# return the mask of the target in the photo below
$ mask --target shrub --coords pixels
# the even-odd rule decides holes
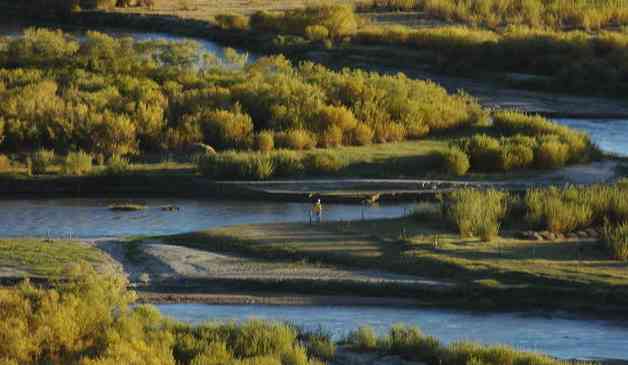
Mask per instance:
[[[11,167],[11,162],[9,158],[6,155],[0,154],[0,171],[5,171],[10,169]]]
[[[330,361],[335,358],[336,350],[336,345],[333,341],[326,337],[319,336],[315,336],[308,339],[308,348],[310,355],[322,360]]]
[[[343,106],[324,106],[319,112],[319,121],[321,130],[326,130],[332,127],[338,127],[342,132],[352,130],[358,125],[358,121],[351,110]]]
[[[71,152],[67,154],[62,166],[61,172],[65,175],[72,176],[81,176],[90,173],[92,169],[92,156],[82,151],[76,152]]]
[[[526,218],[533,226],[544,228],[556,233],[564,233],[579,229],[587,228],[596,222],[608,218],[611,214],[611,193],[602,191],[595,187],[589,188],[578,188],[572,186],[561,189],[553,187],[546,189],[532,189],[527,192],[524,201],[527,211]]]
[[[569,147],[567,144],[557,141],[546,141],[548,142],[541,143],[536,152],[535,160],[538,167],[542,169],[553,169],[563,167],[569,159]]]
[[[455,225],[462,237],[478,236],[487,241],[496,237],[499,232],[501,221],[505,216],[507,212],[507,200],[508,194],[494,190],[482,191],[470,188],[464,188],[449,194],[446,199],[444,208],[450,219]]]
[[[627,222],[613,226],[607,222],[604,227],[602,234],[603,239],[609,251],[612,258],[616,260],[628,261],[628,220]]]
[[[303,346],[296,344],[289,350],[281,355],[281,361],[282,365],[310,365],[308,358],[305,348]]]
[[[219,148],[239,148],[246,147],[253,129],[253,123],[251,117],[237,109],[235,110],[219,110],[204,112],[193,117],[200,121],[206,143]]]
[[[375,134],[373,130],[367,125],[363,123],[358,123],[355,128],[351,132],[351,140],[354,145],[367,145],[371,144],[374,138]]]
[[[124,175],[130,172],[130,165],[129,160],[118,155],[114,155],[107,161],[107,165],[105,171],[106,175],[112,175],[117,176]]]
[[[275,176],[280,177],[294,177],[301,176],[304,172],[305,168],[303,163],[300,157],[296,152],[287,150],[281,150],[274,152],[271,156],[272,162],[275,169]]]
[[[344,167],[344,164],[336,154],[325,152],[318,152],[314,153],[311,153],[305,156],[304,163],[306,170],[309,174],[318,175],[334,174]]]
[[[441,156],[443,162],[444,170],[449,174],[457,176],[461,176],[465,175],[468,171],[470,167],[470,163],[469,158],[465,152],[457,148],[450,148],[442,153]]]
[[[534,150],[528,146],[515,144],[516,145],[508,144],[501,150],[500,163],[502,171],[510,171],[515,169],[519,169],[526,168],[530,167],[534,161]]]
[[[362,326],[358,328],[358,330],[353,332],[349,334],[348,341],[351,346],[354,350],[361,351],[373,351],[377,349],[377,336],[373,328],[368,326]]]
[[[291,130],[285,133],[278,136],[280,139],[282,147],[298,150],[305,150],[314,148],[316,145],[316,141],[313,135],[309,132],[305,130],[299,129]]]
[[[341,145],[343,140],[343,132],[341,128],[335,125],[332,125],[325,130],[322,135],[320,141],[321,146],[326,147],[336,147]]]
[[[245,179],[262,180],[273,176],[274,170],[273,162],[270,156],[250,153],[225,152],[220,154],[210,154],[199,157],[197,163],[197,167],[201,174],[208,177],[216,179]]]
[[[255,140],[255,147],[258,151],[263,152],[269,152],[273,150],[274,146],[274,134],[270,131],[262,131],[256,135]]]
[[[226,29],[244,30],[248,29],[249,25],[249,21],[248,17],[242,15],[230,14],[225,14],[223,15],[219,15],[215,16],[215,21],[221,28]]]
[[[45,174],[50,166],[54,163],[55,158],[55,154],[53,150],[42,149],[37,151],[31,155],[31,163],[32,173],[37,175],[41,174]]]
[[[385,123],[380,123],[375,126],[375,137],[376,141],[380,143],[391,142],[398,142],[404,140],[406,135],[406,129],[402,124],[398,123],[390,122]]]
[[[305,27],[305,34],[306,38],[312,41],[321,41],[326,40],[329,36],[329,31],[324,26],[320,25],[314,25],[310,26]]]
[[[467,141],[465,150],[469,156],[472,168],[479,171],[493,171],[499,168],[501,155],[501,146],[498,139],[483,134],[481,135],[475,135]]]

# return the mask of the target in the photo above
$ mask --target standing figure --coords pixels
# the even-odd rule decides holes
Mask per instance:
[[[319,198],[312,208],[312,212],[314,213],[316,220],[319,223],[321,223],[322,219],[322,209],[321,199]]]

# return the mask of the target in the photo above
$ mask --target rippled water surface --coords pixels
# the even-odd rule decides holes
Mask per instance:
[[[69,234],[80,237],[88,237],[176,234],[220,226],[242,224],[282,222],[304,222],[309,220],[310,204],[302,203],[230,201],[224,200],[159,199],[55,198],[57,199],[42,199],[0,200],[0,236],[63,236]],[[397,217],[408,213],[413,204],[382,205],[366,208],[359,205],[341,204],[325,204],[324,220],[343,220],[367,218]],[[109,209],[111,204],[128,202],[145,205],[146,210],[133,212],[116,212]],[[164,211],[160,208],[169,205],[180,207],[179,211]]]
[[[622,156],[628,156],[628,120],[599,120],[577,119],[556,119],[559,123],[581,130],[589,134],[593,142],[597,144],[603,151]]]
[[[164,314],[180,320],[197,324],[210,320],[242,320],[252,318],[285,321],[289,321],[305,328],[316,329],[320,326],[339,338],[361,325],[371,325],[381,334],[396,323],[419,326],[425,333],[437,337],[446,343],[461,340],[470,340],[488,344],[508,344],[521,349],[543,352],[564,359],[575,358],[583,359],[610,358],[628,360],[628,323],[618,323],[609,321],[571,318],[564,315],[533,315],[516,313],[500,314],[477,314],[458,311],[406,308],[319,306],[218,305],[186,304],[157,305]]]

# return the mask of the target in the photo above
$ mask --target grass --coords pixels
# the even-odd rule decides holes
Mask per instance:
[[[272,259],[302,259],[356,268],[381,269],[395,272],[468,283],[480,280],[491,280],[508,285],[534,287],[557,285],[564,287],[628,287],[628,269],[625,264],[610,260],[607,253],[600,246],[598,242],[588,241],[562,241],[549,242],[520,240],[506,236],[487,243],[471,238],[463,239],[440,223],[418,222],[410,218],[398,219],[357,222],[325,223],[320,225],[292,224],[249,225],[216,229],[164,238],[170,243],[219,252],[230,252]],[[438,248],[433,244],[434,236],[438,236]]]
[[[82,261],[85,261],[96,266],[103,266],[107,261],[105,255],[99,250],[91,246],[72,241],[64,241],[60,240],[48,241],[32,238],[18,238],[14,239],[4,239],[0,240],[0,266],[3,272],[11,276],[21,276],[26,275],[45,276],[58,275],[67,265]],[[14,273],[17,275],[10,275]]]

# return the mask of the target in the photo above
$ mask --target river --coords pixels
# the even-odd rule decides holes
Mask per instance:
[[[525,350],[541,352],[565,359],[617,359],[628,360],[628,322],[584,319],[558,313],[553,314],[507,313],[480,314],[471,312],[437,309],[424,309],[396,307],[308,306],[231,305],[175,304],[157,306],[164,314],[180,320],[196,324],[211,320],[226,321],[230,320],[259,319],[285,321],[293,323],[306,329],[316,330],[320,327],[338,339],[362,325],[371,325],[380,335],[393,325],[399,323],[418,326],[425,333],[438,338],[445,343],[462,340],[467,340],[489,344],[506,344]]]
[[[41,236],[64,237],[68,236],[86,238],[147,235],[162,235],[182,233],[222,226],[242,224],[288,222],[305,222],[309,220],[310,204],[298,203],[193,199],[163,199],[157,198],[139,199],[87,198],[55,198],[51,199],[0,199],[0,236]],[[406,214],[414,207],[412,203],[404,204],[383,204],[365,208],[354,204],[324,204],[324,220],[346,220],[388,218],[398,217]],[[118,212],[108,209],[110,205],[121,202],[145,205],[146,210],[131,212]],[[180,210],[174,211],[161,210],[166,206],[176,206]]]

